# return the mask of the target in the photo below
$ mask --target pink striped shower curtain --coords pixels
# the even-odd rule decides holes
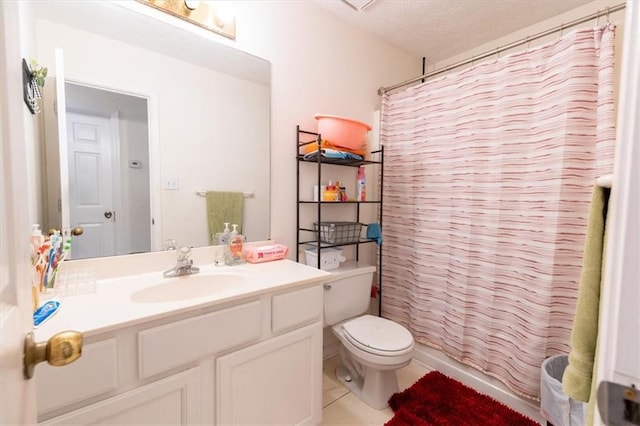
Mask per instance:
[[[615,133],[613,93],[613,25],[600,29],[578,30],[546,45],[475,66],[384,97],[381,118],[381,140],[385,147],[384,192],[384,246],[382,263],[383,315],[408,327],[418,342],[435,348],[502,381],[516,393],[535,399],[539,396],[540,364],[550,355],[568,352],[591,193],[596,177],[612,172]]]

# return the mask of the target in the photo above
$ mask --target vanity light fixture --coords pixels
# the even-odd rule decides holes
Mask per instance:
[[[343,4],[344,4],[353,10],[357,12],[361,12],[373,4],[376,0],[341,0]]]
[[[209,1],[205,2],[190,0],[137,0],[140,2],[162,11],[231,39],[235,39],[236,29],[235,17],[222,7],[216,4],[219,2]]]
[[[200,5],[200,1],[190,0],[184,0],[184,3],[187,8],[191,10],[193,10],[197,9]]]

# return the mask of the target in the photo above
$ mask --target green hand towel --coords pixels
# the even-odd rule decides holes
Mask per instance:
[[[585,241],[582,272],[581,272],[576,309],[571,337],[571,350],[569,356],[569,364],[563,375],[562,384],[565,394],[576,400],[585,402],[589,400],[594,369],[598,331],[601,286],[604,254],[606,212],[610,190],[596,185],[593,191]]]
[[[225,222],[238,225],[238,233],[242,233],[244,195],[240,192],[225,192],[207,191],[206,196],[207,211],[209,238],[209,244],[213,246],[215,234],[223,231]]]

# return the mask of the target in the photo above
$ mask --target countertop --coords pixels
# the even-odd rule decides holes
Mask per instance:
[[[56,333],[67,330],[77,330],[87,337],[140,323],[223,304],[274,291],[291,289],[325,281],[332,274],[289,260],[280,260],[264,263],[217,267],[212,264],[198,265],[201,273],[190,276],[175,278],[163,278],[161,271],[108,279],[97,280],[95,293],[71,296],[61,299],[61,305],[58,311],[35,331],[36,341],[44,341]],[[172,280],[187,280],[191,277],[226,273],[243,276],[243,282],[236,285],[223,285],[204,296],[166,302],[136,302],[132,300],[138,292],[155,285],[180,285]]]

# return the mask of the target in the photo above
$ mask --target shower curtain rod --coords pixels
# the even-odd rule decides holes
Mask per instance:
[[[510,49],[530,42],[546,36],[598,18],[603,15],[609,16],[609,14],[622,10],[627,6],[624,2],[615,6],[607,8],[567,23],[522,39],[483,53],[436,70],[422,75],[418,77],[387,87],[380,87],[378,90],[378,95],[383,95],[388,92],[393,90],[419,81],[451,70],[497,54]]]

